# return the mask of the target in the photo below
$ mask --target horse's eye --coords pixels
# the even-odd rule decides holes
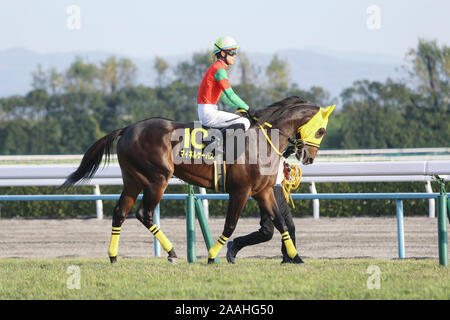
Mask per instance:
[[[317,138],[317,139],[322,137],[326,132],[325,128],[320,128],[317,132],[316,131],[315,138]]]

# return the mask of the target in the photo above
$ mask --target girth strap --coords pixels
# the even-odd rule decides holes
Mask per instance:
[[[219,161],[219,163],[216,162],[218,161],[214,161],[214,188],[216,192],[221,191],[227,192],[226,191],[226,162],[224,159],[223,161]]]

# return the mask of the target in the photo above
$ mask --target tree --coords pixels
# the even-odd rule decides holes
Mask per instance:
[[[76,57],[75,61],[68,68],[65,73],[65,86],[67,91],[72,92],[81,92],[92,91],[96,89],[96,83],[98,68],[95,64],[85,62],[81,57]]]
[[[41,64],[38,64],[37,69],[36,71],[32,72],[32,88],[35,90],[46,90],[47,88],[47,76],[43,69]]]
[[[276,53],[268,66],[266,70],[266,74],[268,79],[269,85],[268,91],[270,100],[274,101],[279,100],[285,97],[288,89],[290,80],[289,78],[290,68],[288,62],[284,60],[279,59]]]
[[[157,72],[157,78],[158,86],[161,87],[163,86],[165,74],[169,67],[169,65],[166,60],[158,56],[155,59],[154,67]]]
[[[289,79],[290,75],[290,68],[288,62],[284,60],[279,59],[276,53],[265,71],[269,81],[269,85],[275,88],[283,89],[283,90],[287,89],[290,81]]]
[[[410,49],[407,53],[406,57],[410,60],[410,68],[409,73],[411,78],[417,85],[418,90],[422,93],[432,98],[432,107],[439,109],[441,102],[449,102],[450,59],[450,48],[444,45],[440,47],[436,41],[428,41],[424,39],[420,39],[416,49]]]
[[[355,81],[353,86],[343,91],[341,95],[343,102],[342,119],[342,125],[340,129],[341,139],[341,147],[346,148],[395,148],[407,145],[411,143],[410,139],[411,135],[404,114],[404,105],[408,103],[410,91],[405,85],[399,84],[389,80],[386,83],[365,81]]]
[[[252,66],[246,54],[242,51],[240,51],[239,54],[239,61],[240,73],[241,77],[240,82],[241,85],[245,86],[251,83],[250,79],[253,79],[252,72]]]
[[[61,72],[60,74],[55,67],[52,67],[49,71],[48,81],[49,93],[50,95],[54,95],[62,93],[65,83],[64,76]]]
[[[190,86],[199,86],[204,74],[208,68],[213,62],[213,57],[209,51],[199,52],[193,54],[191,61],[184,61],[179,63],[176,68],[176,75],[177,79]]]
[[[114,93],[121,88],[133,85],[135,80],[136,76],[137,69],[130,59],[125,58],[118,60],[114,56],[109,58],[105,61],[100,63],[100,67],[98,73],[98,77],[101,83],[101,87],[105,93]]]

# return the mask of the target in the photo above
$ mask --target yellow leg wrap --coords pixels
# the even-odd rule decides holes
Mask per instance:
[[[282,234],[282,239],[286,247],[286,248],[288,255],[291,259],[295,257],[298,253],[290,237],[289,232],[286,232]]]
[[[120,235],[120,232],[121,228],[119,227],[113,227],[112,230],[109,248],[108,251],[108,255],[111,257],[116,257],[118,253],[118,247]]]
[[[164,234],[160,228],[155,224],[149,228],[149,229],[155,237],[160,243],[165,251],[168,252],[172,250],[173,246],[171,242],[169,240]]]
[[[210,249],[208,253],[208,258],[213,259],[215,259],[221,249],[224,245],[228,239],[228,238],[222,235],[219,238]]]

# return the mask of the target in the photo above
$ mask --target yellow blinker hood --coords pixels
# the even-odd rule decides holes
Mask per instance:
[[[328,122],[328,118],[331,113],[334,109],[336,105],[333,105],[326,108],[320,108],[318,112],[304,125],[300,127],[297,131],[300,135],[300,138],[295,141],[298,143],[302,140],[304,144],[313,146],[318,148],[323,138],[323,134],[319,139],[315,137],[316,132],[321,128],[326,129]]]

